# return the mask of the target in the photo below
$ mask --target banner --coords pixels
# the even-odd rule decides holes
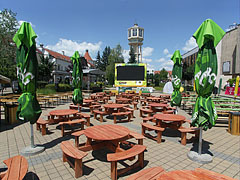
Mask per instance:
[[[234,95],[234,93],[235,87],[226,87],[226,89],[225,94],[228,95]],[[238,86],[238,91],[237,96],[240,96],[240,89]]]

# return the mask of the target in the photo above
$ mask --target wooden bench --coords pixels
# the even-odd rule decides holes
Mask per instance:
[[[158,166],[160,167],[154,167],[145,169],[138,172],[132,175],[125,180],[154,180],[158,179],[163,172],[165,172],[165,171],[162,167]]]
[[[97,116],[99,113],[100,117],[100,122],[103,122],[103,115],[106,115],[107,113],[105,111],[93,110],[94,116],[94,120],[95,118],[97,121]]]
[[[49,124],[49,120],[44,120],[41,118],[39,118],[36,123],[36,129],[41,131],[42,135],[46,135],[46,131],[47,131],[46,125]]]
[[[143,145],[143,140],[145,137],[143,135],[133,131],[130,131],[130,132],[129,136],[136,139],[137,141],[138,139],[138,144],[141,145]]]
[[[133,147],[125,151],[121,152],[114,153],[108,154],[107,155],[107,160],[111,162],[111,179],[113,180],[117,180],[117,176],[122,174],[126,172],[139,166],[142,168],[143,168],[144,164],[144,152],[146,148],[146,146],[140,145],[134,145]],[[138,160],[132,165],[127,167],[120,170],[117,170],[117,162],[119,161],[128,159],[136,156],[137,154],[138,156]]]
[[[181,143],[182,145],[186,145],[187,141],[187,133],[195,134],[195,138],[199,137],[199,129],[197,128],[192,127],[188,128],[182,127],[178,129],[181,133]]]
[[[93,113],[93,110],[97,110],[101,109],[101,105],[99,104],[97,105],[92,105],[88,108],[90,108],[90,113],[94,114]]]
[[[65,125],[68,125],[73,126],[79,124],[81,125],[81,130],[85,129],[84,128],[84,126],[85,120],[83,119],[79,119],[71,121],[59,122],[59,124],[61,127],[61,133],[63,137],[65,134]]]
[[[147,117],[143,118],[143,123],[145,123],[149,121],[153,121],[154,119],[154,117]]]
[[[149,117],[152,115],[153,111],[150,109],[140,108],[140,117],[143,117],[143,114],[148,114],[148,118]]]
[[[129,107],[124,107],[122,108],[126,111],[130,111],[131,113],[131,118],[134,118],[134,109],[133,109]]]
[[[131,118],[131,114],[133,114],[129,111],[125,111],[127,112],[122,112],[112,113],[112,114],[114,117],[114,124],[118,123],[117,122],[117,116],[128,116],[128,120],[130,123]]]
[[[63,162],[68,162],[73,169],[74,167],[75,174],[75,178],[77,178],[83,175],[82,162],[82,158],[86,156],[89,153],[78,150],[78,148],[74,146],[72,142],[70,141],[64,141],[61,143],[61,147],[63,154]],[[68,161],[67,157],[71,157],[76,160],[74,166],[73,164],[69,159]]]
[[[21,156],[22,155],[18,155],[16,156],[15,156],[3,161],[6,165],[8,168],[5,172],[1,173],[0,174],[0,179],[5,180],[22,180],[25,176],[28,170],[28,162],[25,157]]]
[[[174,114],[174,110],[165,110],[167,111],[163,111],[163,114]]]
[[[148,123],[141,123],[142,127],[142,135],[146,136],[157,141],[157,143],[161,143],[162,132],[166,129],[165,128],[161,128],[161,127],[154,126]],[[152,136],[145,133],[146,130],[151,131],[155,130],[156,132],[157,130],[157,137],[155,138]]]
[[[78,117],[79,115],[82,120],[83,117],[86,121],[86,126],[88,126],[89,128],[90,124],[90,116],[91,118],[90,114],[84,113],[80,112],[82,113],[77,113]]]
[[[137,109],[138,102],[135,101],[131,103],[134,105],[134,110],[138,110]]]
[[[82,130],[78,131],[71,134],[75,137],[75,147],[79,147],[79,137],[84,134],[84,130]]]

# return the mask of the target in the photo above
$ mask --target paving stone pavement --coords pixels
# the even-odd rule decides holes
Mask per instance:
[[[144,169],[157,166],[161,166],[167,171],[186,169],[192,170],[196,168],[203,168],[235,178],[240,180],[240,136],[234,136],[227,132],[228,125],[224,123],[217,123],[216,126],[209,130],[203,132],[203,141],[204,145],[213,155],[213,162],[208,164],[199,164],[188,159],[187,154],[193,146],[193,143],[189,143],[185,146],[181,145],[180,142],[181,137],[179,132],[168,129],[162,135],[163,142],[159,144],[151,139],[145,138],[144,141],[144,145],[147,146],[147,150],[144,155]],[[34,134],[35,144],[41,144],[46,148],[44,152],[34,156],[26,157],[28,161],[29,165],[28,173],[25,178],[27,180],[33,180],[37,179],[46,180],[50,179],[53,180],[62,180],[74,179],[74,170],[66,163],[62,163],[62,153],[60,147],[60,142],[67,140],[75,141],[72,135],[61,136],[61,131],[58,125],[48,125],[48,135],[42,136],[40,132],[36,130],[36,125],[34,125]],[[21,123],[23,124],[9,125],[1,125],[0,130],[0,172],[6,169],[3,160],[19,154],[22,149],[30,144],[30,127],[29,123]],[[110,164],[106,159],[106,154],[110,152],[106,149],[94,151],[89,151],[87,156],[83,160],[83,176],[77,179],[97,180],[98,179],[110,179]],[[136,111],[134,111],[135,118],[133,118],[131,122],[117,123],[141,134],[141,128],[140,123],[143,119],[139,117],[139,110]],[[113,119],[110,117],[105,117],[106,122],[101,123],[92,117],[91,118],[91,125],[109,124],[113,124]],[[119,177],[119,179],[124,179],[135,172],[136,172],[142,169],[138,168],[128,172]],[[45,108],[41,116],[46,119],[45,115],[46,115],[54,108]],[[59,106],[53,109],[68,109],[70,102]],[[179,109],[177,113],[183,115],[189,119],[192,118],[184,111]],[[124,163],[118,163],[118,168],[122,168]],[[79,142],[85,142],[85,138],[81,137]],[[126,161],[127,163],[132,164],[136,161]],[[137,143],[136,140],[131,139],[130,141]],[[89,113],[87,109],[82,109],[88,113]],[[189,139],[193,135],[187,135]]]

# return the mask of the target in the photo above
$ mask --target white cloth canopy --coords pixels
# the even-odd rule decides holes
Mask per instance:
[[[172,94],[173,93],[173,89],[172,82],[168,82],[164,85],[163,92],[164,93]]]

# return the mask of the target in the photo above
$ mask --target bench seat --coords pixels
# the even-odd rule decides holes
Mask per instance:
[[[84,129],[84,125],[85,121],[84,119],[79,119],[70,121],[59,122],[59,124],[61,127],[61,133],[63,137],[65,134],[65,127],[63,126],[68,125],[72,126],[75,125],[80,124],[81,126],[82,131]]]
[[[61,147],[63,154],[63,162],[68,162],[73,169],[74,167],[75,174],[75,178],[77,178],[83,175],[82,162],[82,158],[86,156],[89,153],[81,151],[76,148],[71,141],[64,141],[61,143]],[[71,161],[68,160],[67,157],[73,157],[71,158],[75,159],[75,165],[72,164]]]
[[[75,137],[75,147],[78,147],[79,145],[79,137],[84,134],[84,130],[80,130],[80,131],[75,132],[71,134],[71,135]]]
[[[152,115],[153,111],[150,109],[140,108],[140,117],[143,117],[143,114],[148,114],[148,118],[149,117]]]
[[[159,126],[154,126],[148,123],[141,123],[142,127],[142,135],[146,136],[157,141],[157,143],[161,143],[162,132],[166,129],[165,128],[157,127]],[[145,133],[146,130],[150,131],[154,130],[157,131],[157,137],[155,138],[152,136]]]
[[[28,162],[25,157],[21,156],[22,155],[19,155],[15,156],[3,161],[6,165],[9,168],[6,171],[0,174],[0,178],[3,180],[22,180],[25,176],[28,170]]]
[[[42,135],[46,135],[46,131],[47,131],[46,125],[49,124],[49,120],[44,120],[41,118],[39,118],[36,123],[36,129],[41,131]]]
[[[121,112],[113,113],[112,114],[114,117],[114,124],[118,123],[117,122],[117,116],[128,116],[128,120],[130,123],[132,112],[128,111],[125,112]]]
[[[90,124],[90,116],[91,118],[90,114],[84,113],[80,112],[82,113],[77,113],[77,116],[81,116],[79,117],[82,118],[86,119],[86,126],[88,126],[89,128]]]
[[[178,129],[181,133],[181,143],[182,145],[186,145],[187,141],[187,133],[195,134],[195,138],[199,136],[199,129],[197,128],[192,127],[188,128],[182,127]]]
[[[93,110],[94,116],[94,120],[95,118],[97,121],[97,116],[99,113],[100,117],[100,122],[103,122],[103,115],[106,115],[107,113],[105,111]]]
[[[140,145],[134,145],[134,146],[127,150],[122,152],[113,153],[109,154],[107,154],[107,160],[111,162],[111,179],[113,180],[117,180],[117,176],[122,174],[126,172],[139,166],[142,168],[143,168],[144,164],[144,151],[146,150],[146,146]],[[132,165],[127,167],[120,170],[117,170],[117,162],[123,160],[124,160],[135,157],[137,154],[138,156],[138,160]]]

